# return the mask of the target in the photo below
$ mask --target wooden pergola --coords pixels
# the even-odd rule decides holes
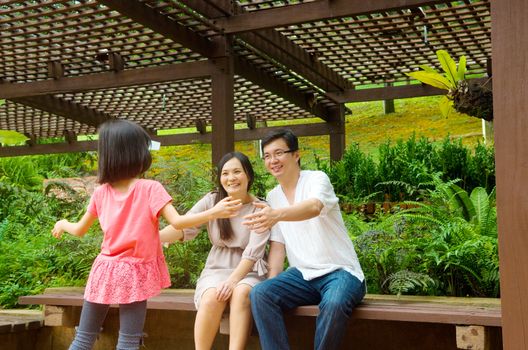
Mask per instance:
[[[258,139],[271,127],[255,127],[258,121],[290,120],[318,117],[321,122],[291,125],[299,136],[330,135],[330,158],[339,160],[344,150],[344,103],[443,94],[440,90],[409,82],[405,74],[423,64],[436,65],[436,49],[446,49],[454,58],[466,54],[469,74],[476,76],[490,74],[493,63],[494,112],[495,120],[504,348],[509,349],[528,349],[528,250],[526,215],[528,191],[522,182],[528,172],[528,142],[525,137],[524,113],[528,108],[524,79],[528,58],[528,3],[523,0],[368,0],[67,0],[0,1],[0,98],[7,101],[0,109],[0,128],[21,132],[31,138],[26,146],[0,147],[0,156],[84,151],[96,149],[95,141],[80,141],[78,136],[94,134],[99,124],[108,119],[125,118],[139,123],[164,145],[176,145],[197,142],[211,143],[213,162],[234,148],[234,141]],[[158,130],[195,127],[197,132],[160,136]],[[39,138],[56,138],[58,143],[39,144]],[[234,130],[237,123],[247,123],[247,128]]]
[[[95,149],[95,142],[77,142],[77,136],[95,133],[100,122],[112,118],[127,118],[140,123],[165,145],[185,144],[196,141],[212,143],[213,161],[234,147],[234,141],[260,138],[268,129],[254,129],[256,122],[318,117],[322,123],[294,126],[299,135],[330,135],[330,151],[332,159],[340,159],[344,148],[344,102],[350,102],[438,94],[438,90],[418,85],[398,86],[359,90],[363,87],[409,82],[405,74],[421,64],[433,64],[437,48],[446,48],[455,56],[467,54],[471,74],[485,73],[491,50],[489,5],[487,1],[466,1],[456,4],[444,1],[370,1],[365,4],[360,1],[276,1],[258,0],[234,2],[229,0],[143,1],[94,0],[80,1],[48,0],[44,1],[3,1],[0,14],[2,62],[0,96],[8,101],[0,110],[0,129],[16,130],[30,137],[32,146],[0,148],[0,155],[13,155],[90,150]],[[196,126],[198,132],[160,137],[155,136],[158,130]],[[39,145],[37,140],[43,137],[64,137],[65,143]],[[248,123],[248,129],[234,131],[234,123]]]

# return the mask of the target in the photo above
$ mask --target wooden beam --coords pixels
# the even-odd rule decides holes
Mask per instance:
[[[251,33],[241,33],[238,37],[249,45],[280,63],[285,67],[297,73],[315,85],[326,91],[337,91],[352,88],[351,84],[304,49],[277,31],[272,29],[266,29]],[[224,16],[231,16],[237,13],[244,13],[243,8],[235,3],[229,3],[226,1],[218,3],[213,6],[210,3],[203,0],[184,0],[183,2],[189,7],[212,20]]]
[[[28,155],[64,153],[95,151],[97,150],[97,141],[76,141],[78,142],[69,143],[37,144],[33,146],[10,146],[0,147],[0,157],[7,157]],[[192,144],[199,143],[210,144],[212,141],[212,133],[208,132],[204,134],[193,133],[156,136],[152,136],[153,140],[161,142],[162,146],[171,146]],[[339,131],[335,129],[336,128],[328,123],[315,123],[311,124],[298,124],[287,126],[290,129],[298,136],[315,136],[332,134]],[[271,131],[283,128],[285,126],[277,126],[275,127],[267,127],[252,129],[240,129],[234,131],[234,137],[235,141],[246,141],[257,140],[262,138]]]
[[[136,22],[141,24],[166,37],[169,38],[185,47],[206,57],[220,57],[225,55],[225,48],[222,43],[222,40],[210,40],[196,33],[166,16],[160,13],[160,12],[144,3],[137,0],[99,0],[99,3],[103,4],[109,8],[118,12],[125,16],[130,18]]]
[[[106,89],[148,84],[195,78],[210,77],[212,66],[209,61],[197,61],[193,62],[166,65],[154,67],[143,68],[126,70],[118,72],[109,72],[93,74],[49,80],[24,83],[0,83],[0,98],[5,99],[63,93],[71,93],[102,89]]]
[[[50,95],[45,96],[39,96],[10,99],[10,101],[21,104],[70,119],[86,125],[97,127],[106,120],[112,119],[111,115],[81,105],[61,98]]]
[[[340,0],[320,0],[317,1],[256,11],[229,17],[214,19],[213,24],[223,29],[223,33],[231,34],[270,28],[282,27],[290,25],[341,17],[356,16],[395,10],[413,8],[441,3],[445,3],[445,0],[378,0],[362,1]]]
[[[310,101],[314,98],[310,94],[306,94],[299,91],[284,82],[269,74],[260,70],[241,57],[235,57],[235,73],[263,88],[282,98],[322,119],[327,118],[326,107],[318,103],[312,104]]]
[[[377,88],[361,89],[356,90],[352,89],[339,93],[327,93],[326,95],[332,99],[340,103],[359,102],[373,101],[393,99],[397,99],[417,97],[426,96],[445,95],[448,91],[423,84],[416,84],[414,85],[394,86]],[[489,78],[478,78],[476,79],[470,79],[470,82],[484,83]]]
[[[212,163],[214,167],[225,154],[234,150],[234,73],[233,60],[230,56],[225,58],[214,60],[217,68],[212,75],[212,95],[211,99],[212,107]]]
[[[115,0],[103,0],[102,3],[117,11],[134,19],[156,32],[181,44],[209,58],[213,58],[226,55],[227,49],[227,44],[225,38],[218,38],[216,46],[222,48],[214,51],[210,43],[204,43],[202,37],[197,38],[193,37],[201,46],[193,48],[194,42],[184,35],[180,36],[176,35],[169,30],[174,23],[163,15],[144,4],[139,4],[135,1]],[[235,67],[236,73],[244,78],[289,101],[308,111],[317,110],[304,103],[299,104],[304,97],[291,101],[290,96],[301,95],[294,88],[276,78],[259,71],[250,64],[246,62],[240,68],[239,64],[241,60],[235,59]],[[216,7],[216,11],[220,11],[219,6],[223,6],[221,11],[225,11],[225,0],[214,4],[202,4],[205,9],[210,9],[202,11],[213,11]],[[327,115],[323,112],[316,116],[323,118]],[[260,77],[257,82],[254,80],[258,77]],[[276,85],[279,88],[272,88]],[[192,5],[189,1],[188,6]],[[0,89],[0,98],[2,97]]]
[[[528,215],[528,188],[525,180],[528,176],[528,126],[526,122],[526,114],[528,110],[528,101],[526,97],[528,68],[526,64],[528,60],[528,3],[524,0],[511,0],[507,1],[491,1],[493,88],[493,112],[494,116],[498,229],[500,273],[500,289],[501,295],[503,348],[510,350],[528,349],[528,264]]]
[[[267,29],[254,33],[242,33],[239,37],[248,44],[281,64],[288,69],[298,74],[316,86],[325,91],[339,91],[353,87],[350,83],[306,51],[283,35],[276,31],[271,29]]]

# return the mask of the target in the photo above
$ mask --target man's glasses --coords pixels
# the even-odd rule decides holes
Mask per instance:
[[[287,153],[291,153],[295,151],[293,150],[276,150],[276,151],[270,154],[271,153],[266,153],[264,154],[262,159],[265,161],[269,161],[273,159],[280,159]]]

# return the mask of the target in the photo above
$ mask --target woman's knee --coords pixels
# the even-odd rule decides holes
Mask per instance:
[[[250,300],[249,296],[252,289],[251,286],[247,285],[239,285],[234,289],[230,304],[231,308],[248,308],[249,310],[250,304]]]
[[[201,298],[199,308],[202,309],[212,310],[221,309],[223,310],[225,308],[226,302],[222,301],[218,301],[216,297],[216,289],[210,289],[204,293]]]

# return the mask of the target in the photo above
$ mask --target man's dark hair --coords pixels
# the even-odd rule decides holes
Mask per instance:
[[[274,141],[278,139],[283,139],[286,143],[290,151],[298,151],[298,139],[296,135],[292,131],[288,129],[279,129],[269,132],[261,141],[261,148],[263,152],[265,146]]]
[[[248,182],[247,191],[249,192],[254,181],[254,171],[250,161],[247,156],[242,153],[234,151],[236,152],[230,152],[224,155],[220,160],[217,165],[217,192],[214,203],[216,205],[220,201],[228,196],[227,192],[226,192],[221,183],[221,175],[224,165],[230,160],[234,158],[239,160],[245,173],[248,178]],[[229,218],[224,218],[222,219],[217,219],[220,231],[220,237],[225,241],[230,240],[233,235],[233,230]]]
[[[150,167],[152,160],[149,148],[151,141],[150,137],[144,129],[136,123],[126,120],[110,120],[103,123],[99,129],[98,152],[98,181],[100,184],[111,183],[122,180],[136,177],[147,171]]]
[[[264,147],[274,141],[278,139],[283,139],[288,147],[290,152],[299,151],[298,143],[298,139],[296,135],[292,131],[288,129],[277,129],[279,130],[272,131],[265,136],[261,141],[261,149],[264,153]],[[298,163],[299,166],[301,166],[301,162],[299,157]]]

